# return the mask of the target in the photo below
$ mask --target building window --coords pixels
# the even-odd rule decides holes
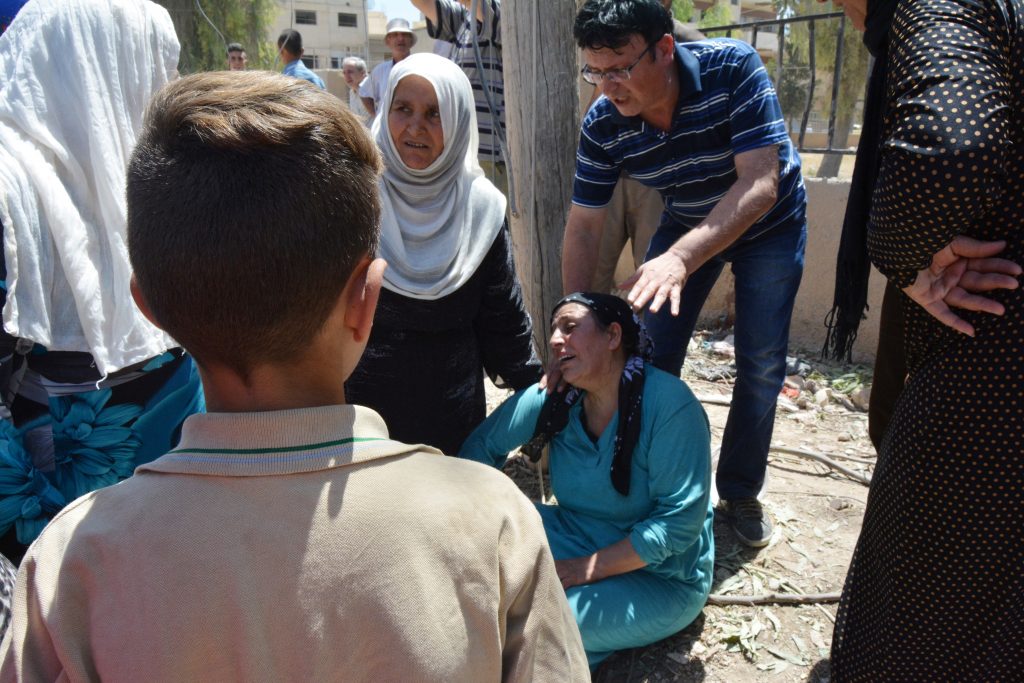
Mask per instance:
[[[315,69],[319,68],[319,60],[317,55],[305,55],[301,57],[301,60],[306,67],[311,69]]]
[[[342,13],[338,12],[338,27],[358,27],[357,14],[353,13]]]
[[[308,10],[295,10],[295,14],[294,23],[298,25],[317,25],[316,11]]]
[[[342,58],[338,57],[333,57],[332,55],[331,60],[331,69],[338,69],[342,68]]]

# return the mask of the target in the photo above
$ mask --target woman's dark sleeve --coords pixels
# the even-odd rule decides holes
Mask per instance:
[[[480,267],[483,271],[484,290],[474,326],[485,371],[494,383],[502,388],[522,389],[538,381],[541,375],[541,364],[534,349],[531,319],[525,308],[521,286],[516,274],[507,221],[498,234]]]
[[[871,260],[880,271],[901,288],[913,283],[918,271],[930,266],[932,256],[959,234],[988,240],[998,238],[980,231],[980,220],[1001,197],[1007,152],[1014,148],[1010,88],[1012,42],[998,1],[981,3],[970,0],[902,1],[892,27],[891,59],[880,169],[873,196],[868,244]]]

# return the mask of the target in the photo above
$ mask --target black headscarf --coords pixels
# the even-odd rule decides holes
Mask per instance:
[[[642,396],[645,380],[644,362],[650,362],[653,347],[642,322],[625,301],[613,295],[590,292],[576,292],[565,297],[556,304],[552,312],[552,321],[559,308],[570,303],[577,303],[588,307],[604,327],[617,322],[622,329],[622,344],[629,354],[620,380],[618,402],[618,423],[610,475],[614,489],[624,496],[629,494],[632,456],[640,434]],[[543,447],[568,425],[570,409],[584,393],[578,388],[570,387],[560,392],[555,392],[548,396],[538,418],[532,438],[520,449],[534,463],[540,458]]]
[[[826,319],[828,332],[822,353],[823,357],[849,362],[859,325],[866,311],[870,265],[867,249],[867,237],[872,195],[879,168],[888,66],[889,29],[899,0],[868,0],[864,43],[875,61],[869,78],[864,108],[864,118],[844,220],[837,262],[833,307]]]

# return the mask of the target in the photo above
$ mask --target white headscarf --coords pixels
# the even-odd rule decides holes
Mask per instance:
[[[147,0],[30,0],[0,39],[0,220],[3,224],[8,294],[2,321],[7,332],[57,350],[90,352],[103,375],[162,353],[175,342],[144,319],[130,298],[130,269],[126,240],[125,170],[140,129],[145,107],[153,93],[176,75],[179,46],[168,11]]]
[[[381,213],[381,239],[380,254],[389,264],[384,276],[386,288],[408,297],[431,300],[440,298],[457,290],[476,272],[504,223],[506,199],[487,179],[477,161],[478,137],[474,100],[469,79],[454,62],[430,53],[419,53],[405,58],[392,69],[380,112],[372,125],[372,133],[383,155],[385,168],[380,184]],[[443,152],[427,169],[411,170],[402,162],[387,125],[393,94],[399,81],[410,74],[423,77],[433,85],[439,105],[444,142]]]

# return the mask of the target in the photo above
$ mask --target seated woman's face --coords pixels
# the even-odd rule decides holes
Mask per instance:
[[[565,380],[574,386],[584,389],[592,388],[590,380],[599,377],[611,361],[615,344],[609,331],[601,328],[591,310],[585,306],[577,303],[570,303],[560,307],[556,312],[551,326],[550,347]]]
[[[440,113],[436,93],[430,82],[420,76],[409,75],[401,79],[395,88],[388,116],[388,126],[391,137],[401,159],[410,169],[420,170],[427,168],[440,156],[444,148],[444,140]]]

